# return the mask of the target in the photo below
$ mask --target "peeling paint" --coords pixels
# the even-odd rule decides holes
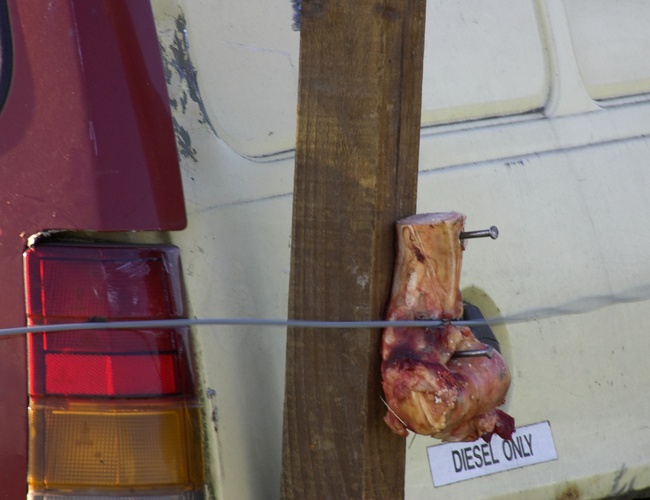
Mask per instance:
[[[187,23],[183,12],[182,11],[175,17],[175,27],[171,43],[167,47],[161,42],[161,53],[162,53],[165,75],[168,84],[170,84],[172,76],[175,71],[184,87],[182,94],[178,101],[173,99],[172,107],[177,110],[180,103],[182,113],[186,113],[188,100],[190,99],[198,105],[201,118],[199,122],[203,124],[207,124],[216,137],[217,135],[216,130],[210,120],[201,95],[198,83],[197,76],[198,72],[194,66],[190,57],[190,50],[187,32]]]
[[[197,151],[192,145],[191,141],[191,137],[189,133],[183,126],[179,124],[175,117],[172,117],[173,127],[176,135],[177,141],[178,150],[179,154],[186,158],[191,158],[194,162],[198,162]]]
[[[622,478],[626,475],[627,471],[626,464],[622,464],[621,468],[619,470],[615,475],[609,497],[619,497],[627,495],[634,491],[635,487],[635,482],[636,478],[633,477],[625,483]]]
[[[206,392],[206,399],[210,402],[211,410],[211,419],[214,430],[216,434],[218,431],[218,420],[219,416],[216,404],[216,392],[212,387],[207,387]]]
[[[185,14],[179,9],[179,14],[168,16],[163,28],[159,30],[159,46],[163,64],[164,75],[168,88],[170,98],[169,102],[172,110],[172,120],[177,142],[178,151],[181,158],[191,160],[195,163],[199,162],[197,150],[192,143],[192,123],[198,122],[202,126],[206,125],[214,136],[218,137],[216,130],[211,122],[201,95],[197,77],[198,73],[191,59]]]

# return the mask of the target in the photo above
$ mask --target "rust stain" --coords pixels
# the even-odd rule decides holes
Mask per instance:
[[[569,484],[561,493],[556,496],[556,500],[579,500],[582,498],[582,494],[579,488],[574,484]]]

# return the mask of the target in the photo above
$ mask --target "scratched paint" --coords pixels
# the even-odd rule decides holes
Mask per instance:
[[[199,162],[197,150],[192,144],[192,136],[183,123],[187,121],[179,117],[189,115],[196,116],[199,124],[206,125],[214,135],[218,136],[216,129],[211,122],[201,95],[197,78],[197,71],[190,57],[190,50],[187,32],[187,24],[185,16],[180,8],[175,18],[158,18],[159,28],[160,47],[165,77],[168,87],[173,117],[173,124],[176,135],[179,154],[184,158]],[[161,23],[167,26],[160,27]]]

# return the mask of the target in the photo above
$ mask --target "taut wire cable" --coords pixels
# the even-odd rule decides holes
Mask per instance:
[[[178,328],[196,326],[260,326],[322,329],[351,329],[421,327],[435,328],[447,324],[458,326],[473,326],[522,323],[591,312],[618,304],[642,302],[650,299],[650,283],[614,294],[585,296],[559,305],[532,309],[509,315],[475,320],[442,320],[438,319],[404,320],[335,321],[304,320],[296,319],[238,318],[199,318],[121,321],[91,321],[84,323],[73,323],[26,326],[0,329],[0,336],[23,335],[28,333],[112,329]]]

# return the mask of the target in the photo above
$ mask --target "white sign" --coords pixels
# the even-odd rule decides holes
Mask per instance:
[[[486,443],[481,439],[474,442],[449,443],[428,447],[428,455],[434,486],[436,487],[491,474],[557,459],[557,455],[549,422],[539,423],[517,428],[511,440],[505,440],[494,434],[490,442]]]

